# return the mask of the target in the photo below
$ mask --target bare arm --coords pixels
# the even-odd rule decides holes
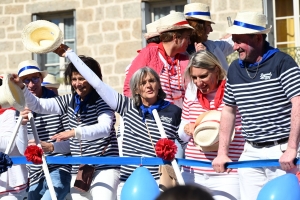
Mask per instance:
[[[279,161],[282,169],[285,170],[289,170],[295,167],[294,162],[295,157],[296,159],[300,138],[300,96],[296,96],[291,99],[292,106],[291,113],[291,128],[288,143],[287,149],[286,150],[280,158]]]

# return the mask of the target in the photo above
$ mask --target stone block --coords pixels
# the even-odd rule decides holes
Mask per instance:
[[[80,55],[91,56],[92,54],[91,48],[87,46],[82,46],[78,47],[77,45],[77,55]]]
[[[26,51],[28,52],[24,53],[25,52],[19,53],[13,52],[12,54],[8,54],[8,62],[9,68],[10,70],[15,72],[16,74],[17,72],[17,68],[20,62],[25,61],[23,60],[28,60],[32,59],[32,57],[31,52]]]
[[[98,0],[85,0],[81,1],[82,3],[82,7],[88,7],[93,6],[94,7],[98,5]]]
[[[14,43],[11,41],[3,41],[1,42],[0,43],[0,47],[1,51],[6,52],[12,51],[14,46]]]
[[[4,39],[6,37],[6,33],[4,28],[0,28],[0,39]]]
[[[130,21],[128,20],[121,20],[123,21],[118,21],[117,24],[117,29],[119,30],[126,29],[130,29],[131,28],[130,25]]]
[[[141,39],[141,31],[142,33],[141,26],[141,19],[138,19],[134,21],[133,24],[132,32],[132,36],[137,39]]]
[[[113,55],[114,51],[114,45],[110,44],[102,44],[104,45],[100,45],[99,48],[99,54],[102,55]]]
[[[1,0],[0,4],[9,4],[13,3],[13,0]]]
[[[224,1],[216,1],[214,5],[214,10],[213,11],[215,12],[220,11],[227,10],[227,1],[223,0]],[[209,3],[208,5],[210,5]]]
[[[21,33],[20,32],[18,33],[11,33],[7,34],[7,38],[10,39],[20,39],[21,37]]]
[[[106,32],[107,31],[114,31],[115,29],[115,22],[113,21],[104,21],[102,24],[102,31]]]
[[[9,24],[10,26],[10,17],[6,16],[1,16],[0,19],[0,26],[6,26],[6,28]]]
[[[85,38],[85,33],[84,29],[85,30],[82,24],[77,24],[76,27],[76,31],[77,35],[76,33],[77,37],[77,41],[76,41],[78,46],[80,46],[84,44]]]
[[[15,0],[16,3],[26,3],[30,1],[31,0]]]
[[[0,6],[0,15],[4,14],[3,13],[3,6]]]
[[[131,35],[129,31],[122,31],[122,37],[123,41],[126,41],[127,39],[127,41],[131,39]]]
[[[237,11],[239,11],[242,3],[242,1],[230,0],[228,0],[230,10]]]
[[[125,61],[119,61],[115,63],[115,68],[114,73],[116,74],[125,75],[125,73],[127,66],[132,62],[129,60]]]
[[[88,45],[102,44],[100,43],[102,43],[103,39],[101,34],[95,34],[93,35],[88,35],[87,37]]]
[[[97,7],[95,10],[95,19],[98,20],[103,20],[104,16],[104,8],[102,7]]]
[[[25,26],[31,22],[31,16],[29,15],[24,15],[20,16],[17,16],[16,19],[16,25],[17,23],[16,27],[18,31],[22,31]]]
[[[88,34],[95,33],[99,33],[100,29],[100,25],[99,22],[95,22],[87,25],[87,30]]]
[[[129,18],[140,18],[141,16],[141,3],[139,2],[135,2],[137,3],[124,4],[123,7],[123,17],[124,19]]]
[[[45,1],[41,1],[39,0],[35,2],[37,3],[27,4],[26,7],[26,13],[36,13],[49,12],[53,12],[70,10],[76,9],[79,10],[81,9],[77,9],[80,7],[80,2],[75,0],[65,1],[59,0]]]
[[[0,55],[0,60],[1,60],[0,64],[0,68],[1,70],[9,68],[9,66],[7,62],[7,58],[6,55]],[[1,74],[3,73],[2,71]]]
[[[14,47],[15,51],[20,52],[24,50],[25,49],[23,44],[22,41],[15,41],[15,49]]]
[[[101,65],[101,69],[103,76],[104,77],[109,76],[107,75],[112,74],[113,68],[114,67],[110,64],[108,65]]]
[[[111,63],[115,62],[115,58],[112,56],[102,56],[95,58],[100,64],[101,65],[107,64],[111,64]]]
[[[111,32],[109,33],[105,33],[104,36],[104,41],[107,42],[115,42],[120,40],[120,37],[119,32]]]
[[[110,4],[114,3],[114,0],[100,0],[100,5],[105,4]]]
[[[120,86],[120,78],[117,76],[108,76],[108,80],[107,84],[111,86],[112,87],[116,87]]]
[[[7,32],[14,32],[15,30],[15,26],[8,26],[6,29]]]
[[[88,22],[93,21],[94,9],[78,9],[76,13],[77,21],[79,21]]]
[[[138,50],[142,48],[142,44],[141,41],[132,41],[130,42],[125,42],[119,43],[116,47],[116,58],[119,59],[133,59],[137,54],[137,50]]]
[[[109,19],[120,18],[121,18],[121,8],[118,4],[116,5],[110,6],[106,8],[105,15],[106,13],[105,18]]]
[[[263,1],[259,0],[251,0],[253,1],[247,0],[243,0],[243,2],[241,6],[241,11],[245,10],[249,10],[250,7],[251,9],[251,11],[258,12],[262,13],[263,11]]]

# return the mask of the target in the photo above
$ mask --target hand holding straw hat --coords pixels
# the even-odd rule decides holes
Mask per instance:
[[[51,52],[57,49],[63,41],[63,36],[62,32],[57,25],[51,22],[44,20],[39,20],[32,22],[25,26],[23,30],[21,35],[23,44],[24,44],[25,48],[31,52],[40,54],[42,53],[46,53]]]

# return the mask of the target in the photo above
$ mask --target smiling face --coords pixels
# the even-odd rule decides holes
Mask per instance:
[[[71,84],[76,93],[80,96],[82,100],[83,100],[86,95],[91,91],[91,86],[83,76],[81,76],[81,74],[77,72],[72,72],[71,80]]]
[[[138,91],[135,92],[140,95],[142,102],[145,106],[149,106],[154,104],[157,101],[158,97],[158,91],[160,88],[160,86],[158,82],[152,74],[148,73],[142,78],[142,79],[139,84],[139,88]]]
[[[219,72],[217,67],[212,71],[205,69],[193,67],[191,67],[190,70],[190,75],[193,82],[197,87],[197,89],[199,89],[201,93],[206,94],[213,92],[217,89],[218,85],[218,76]]]
[[[204,24],[206,35],[204,41],[204,42],[208,40],[208,35],[211,33],[209,32],[213,32],[212,25],[211,27],[211,22],[207,21],[206,20]]]
[[[43,80],[41,73],[38,72],[30,74],[20,77],[23,82],[31,93],[36,96],[40,98],[41,96],[42,98],[42,87],[41,82],[42,84]]]

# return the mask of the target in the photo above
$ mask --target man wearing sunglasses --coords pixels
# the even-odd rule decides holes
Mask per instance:
[[[28,115],[31,111],[34,117],[35,125],[37,130],[41,145],[46,156],[64,156],[70,153],[69,141],[55,142],[49,139],[56,134],[64,131],[63,120],[63,116],[56,114],[42,114],[34,113],[26,107],[22,112],[18,113],[23,117],[22,125],[19,131],[25,138],[29,138],[28,143],[24,140],[24,146],[36,144],[34,140],[30,140],[32,137],[32,129],[28,120]],[[30,92],[39,98],[51,98],[57,96],[52,90],[48,89],[42,85],[43,80],[47,75],[47,71],[41,71],[36,61],[32,60],[27,60],[20,63],[18,67],[18,75]],[[51,200],[47,185],[41,165],[33,165],[28,165],[30,182],[29,184],[28,199],[40,199]],[[63,200],[70,190],[71,173],[70,175],[71,165],[48,165],[49,170],[55,192],[58,200]],[[64,152],[64,154],[60,153],[55,152]]]

